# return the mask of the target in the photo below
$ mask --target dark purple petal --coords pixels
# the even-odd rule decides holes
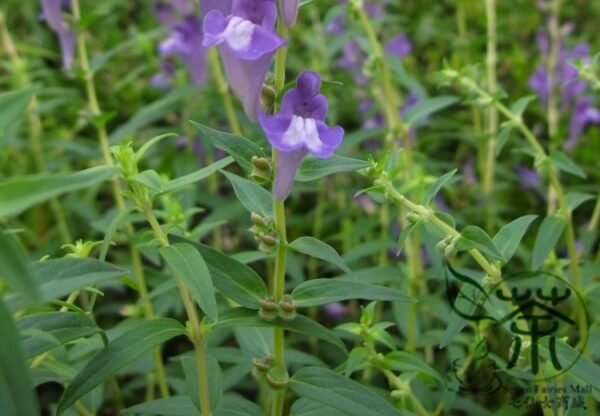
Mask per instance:
[[[577,102],[572,114],[569,127],[569,136],[564,145],[566,150],[570,150],[575,147],[579,139],[589,124],[600,124],[600,110],[593,107],[592,99],[589,97],[584,97]]]
[[[62,8],[64,4],[63,0],[40,0],[42,8],[42,14],[44,19],[53,30],[57,33],[59,40],[63,65],[64,69],[70,69],[75,55],[76,37],[74,32],[67,25],[62,16]]]
[[[178,22],[178,18],[175,12],[175,8],[169,3],[160,2],[155,4],[153,9],[156,17],[161,24],[162,25],[168,27],[174,26]]]
[[[524,190],[534,189],[538,188],[539,184],[540,184],[540,180],[539,176],[536,171],[528,168],[518,164],[515,168],[520,180],[521,188]]]
[[[386,50],[388,53],[396,56],[400,59],[411,53],[412,49],[412,44],[407,36],[403,34],[399,34],[393,38],[389,40],[386,46]]]
[[[530,77],[528,84],[531,89],[534,90],[539,100],[544,107],[546,106],[548,100],[549,92],[548,78],[547,71],[544,66],[539,65],[535,73]]]
[[[268,30],[273,31],[277,18],[277,7],[274,0],[234,0],[231,10],[232,15],[240,17],[245,20],[248,20],[255,24],[259,25]]]
[[[296,23],[298,15],[299,4],[299,0],[281,0],[281,9],[283,21],[287,27],[291,27]]]
[[[273,195],[276,200],[283,201],[286,199],[290,192],[298,169],[303,159],[308,152],[304,149],[298,149],[291,152],[282,152],[278,153],[275,181],[273,185]]]

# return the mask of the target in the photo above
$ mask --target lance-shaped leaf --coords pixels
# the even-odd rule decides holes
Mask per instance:
[[[296,180],[302,182],[306,182],[315,180],[337,173],[352,172],[361,169],[369,167],[371,163],[361,160],[338,155],[334,155],[328,159],[322,159],[310,156],[305,158],[296,176]]]
[[[215,291],[209,270],[204,260],[198,251],[191,245],[184,243],[178,243],[171,246],[160,248],[160,253],[170,267],[174,272],[177,278],[181,278],[191,295],[205,314],[213,320],[218,319],[218,310],[215,295]]]
[[[314,367],[306,367],[297,372],[290,380],[290,388],[299,395],[341,411],[350,416],[397,416],[405,414],[398,410],[388,401],[367,387],[355,381],[338,374],[326,368]]]
[[[214,146],[223,150],[233,157],[242,168],[248,172],[252,171],[252,165],[251,160],[253,156],[264,156],[263,150],[257,145],[251,141],[243,137],[213,129],[196,122],[191,122],[199,131],[202,138],[207,140]]]
[[[512,258],[518,247],[520,242],[529,226],[537,217],[536,215],[527,215],[519,218],[502,227],[494,237],[493,240],[494,245],[498,248],[507,262]]]
[[[3,416],[19,416],[30,415],[34,416],[39,414],[37,401],[36,397],[33,393],[33,387],[30,380],[22,347],[19,335],[14,322],[10,314],[0,299],[0,332],[1,336],[0,343],[0,410]]]
[[[563,232],[566,225],[565,219],[557,216],[549,216],[544,218],[538,232],[534,246],[531,265],[534,270],[538,269],[554,248]]]
[[[239,200],[250,213],[254,212],[266,217],[273,217],[273,199],[271,193],[256,183],[228,172],[222,171],[232,185],[235,193]]]
[[[17,215],[32,206],[62,194],[82,189],[86,189],[110,178],[117,172],[116,166],[101,166],[92,168],[72,174],[68,174],[58,173],[54,174],[46,173],[13,177],[3,182],[0,182],[0,217],[7,216]]]
[[[341,257],[333,247],[324,242],[312,237],[301,237],[288,244],[289,247],[298,252],[326,261],[335,265],[349,274],[350,270]]]
[[[105,348],[98,352],[76,376],[66,389],[58,404],[57,414],[60,415],[84,395],[118,372],[122,368],[134,361],[146,352],[172,338],[186,333],[184,328],[179,322],[172,319],[161,318],[150,321],[139,322],[127,332],[113,341]]]
[[[315,279],[309,280],[298,285],[292,292],[292,297],[297,306],[301,307],[322,305],[334,302],[352,299],[357,299],[387,301],[416,302],[411,297],[395,289],[360,282],[344,280],[335,278],[328,279]]]
[[[21,296],[32,302],[40,301],[40,293],[38,289],[37,284],[26,262],[25,257],[12,236],[5,234],[0,228],[0,279],[3,278],[13,287],[19,291]]]
[[[34,329],[49,335],[60,344],[64,344],[75,340],[102,332],[102,330],[87,316],[79,313],[65,312],[49,312],[31,315],[19,320],[17,324],[20,331],[26,334],[29,329]],[[38,336],[34,332],[31,336],[25,337],[24,342],[26,357],[31,358],[42,353],[50,350],[57,345],[46,337]]]
[[[48,260],[41,262],[30,264],[30,269],[39,287],[42,296],[41,300],[45,302],[68,295],[78,289],[99,284],[106,281],[118,278],[128,273],[128,270],[107,263],[92,259],[63,258]],[[35,303],[20,294],[12,294],[6,297],[7,306],[13,311],[27,308]]]
[[[208,246],[190,241],[178,236],[173,235],[169,238],[175,242],[185,242],[191,245],[200,252],[201,256],[207,264],[215,287],[226,296],[243,306],[254,309],[259,309],[261,300],[267,298],[267,287],[262,279],[251,267],[239,262],[224,254]]]
[[[328,329],[317,322],[311,319],[301,315],[297,315],[294,319],[288,320],[277,318],[271,321],[260,319],[256,311],[243,308],[233,308],[221,314],[219,321],[212,326],[215,328],[255,327],[277,327],[315,337],[332,344],[339,348],[345,352],[346,350],[345,346],[334,332]]]

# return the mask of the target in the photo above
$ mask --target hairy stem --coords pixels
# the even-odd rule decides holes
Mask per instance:
[[[498,111],[496,107],[490,106],[487,113],[487,136],[485,161],[483,175],[483,192],[485,201],[486,219],[487,230],[491,230],[493,226],[493,208],[494,204],[493,199],[494,174],[495,166],[496,138],[498,127]],[[497,73],[496,69],[497,61],[497,38],[496,15],[496,0],[486,0],[487,32],[487,51],[486,58],[487,80],[487,87],[490,94],[495,97],[497,91]]]
[[[90,66],[84,33],[78,33],[77,40],[77,49],[79,61],[83,75],[89,108],[96,128],[103,158],[106,165],[114,165],[110,151],[107,130],[104,122],[99,122],[95,120],[103,114],[97,96],[93,73]],[[130,243],[129,250],[140,298],[143,305],[144,315],[147,320],[153,319],[154,314],[151,302],[147,296],[148,292],[140,252]],[[153,353],[153,359],[159,387],[162,397],[170,397],[162,357],[158,346]],[[118,178],[114,178],[112,182],[112,194],[119,212],[126,211],[126,204],[123,195],[123,190]],[[81,12],[79,0],[71,0],[71,5],[74,21],[77,26],[81,20]],[[133,226],[128,222],[125,226],[127,236],[131,239],[134,234]]]
[[[194,348],[197,368],[198,382],[198,392],[200,400],[201,412],[201,416],[211,416],[210,407],[207,370],[206,365],[206,356],[204,346],[204,335],[201,328],[199,316],[190,293],[179,276],[174,276],[182,300],[189,320],[191,325],[191,338]],[[170,247],[169,239],[162,229],[152,209],[148,207],[141,207],[142,211],[153,231],[155,236],[162,247]]]

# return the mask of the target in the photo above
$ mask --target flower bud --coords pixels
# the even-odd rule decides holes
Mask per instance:
[[[292,298],[289,294],[285,294],[279,304],[279,315],[282,319],[289,320],[293,320],[296,316],[296,309],[297,307]]]
[[[273,297],[269,297],[269,298],[261,300],[260,302],[259,317],[264,320],[271,321],[277,318],[279,306],[278,305]]]
[[[253,156],[251,160],[253,167],[252,171],[250,175],[257,183],[262,184],[269,182],[271,179],[271,165],[270,161],[266,158],[262,157]]]
[[[276,96],[276,94],[274,88],[268,85],[263,85],[263,87],[262,87],[260,100],[262,104],[265,108],[271,108],[275,102]]]
[[[274,252],[277,248],[279,241],[278,235],[273,232],[267,233],[260,232],[258,235],[258,240],[260,241],[259,248],[262,251],[266,253],[270,253]]]

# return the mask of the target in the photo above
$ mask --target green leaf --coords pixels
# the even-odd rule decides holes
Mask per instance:
[[[99,259],[101,261],[105,261],[108,253],[109,247],[112,242],[112,239],[118,228],[120,224],[124,221],[126,217],[137,209],[135,206],[129,206],[123,210],[118,212],[111,221],[106,230],[103,242],[100,250]]]
[[[356,299],[387,301],[416,302],[415,300],[398,290],[355,281],[351,281],[335,278],[327,278],[323,279],[312,279],[299,284],[292,292],[292,298],[298,307],[316,306],[343,300]]]
[[[307,157],[303,162],[296,177],[296,181],[305,182],[316,180],[330,175],[336,173],[350,172],[369,167],[371,163],[357,159],[337,155],[333,155],[330,159],[322,159],[314,157]]]
[[[568,193],[565,197],[568,206],[570,211],[574,211],[576,209],[582,204],[588,201],[596,198],[596,196],[592,194],[574,191]]]
[[[110,135],[110,143],[116,143],[120,141],[124,138],[142,130],[143,127],[152,123],[157,120],[164,118],[165,114],[174,109],[187,97],[197,93],[198,89],[187,86],[172,90],[167,95],[160,99],[150,103],[139,110],[133,117],[123,124],[117,127]]]
[[[173,137],[177,137],[177,134],[173,133],[167,133],[154,137],[141,146],[134,156],[134,165],[137,166],[140,162],[148,150],[161,141],[166,138]]]
[[[554,248],[562,234],[566,225],[565,219],[555,216],[545,217],[539,229],[534,246],[531,266],[533,270],[537,270],[548,256]]]
[[[18,290],[23,297],[34,303],[40,300],[40,293],[37,286],[37,283],[31,273],[24,256],[23,252],[19,249],[13,236],[4,234],[0,228],[0,279],[3,278],[13,287]]]
[[[138,183],[150,190],[152,195],[155,195],[163,191],[164,187],[160,175],[156,171],[152,170],[146,170],[137,174],[130,176],[129,179]]]
[[[78,289],[99,284],[108,280],[112,280],[127,274],[127,270],[107,263],[92,259],[63,258],[34,263],[30,265],[31,272],[39,286],[42,297],[41,302],[47,302],[65,296]],[[6,303],[11,311],[21,310],[35,303],[19,294],[12,294],[6,297]]]
[[[209,408],[214,411],[221,401],[223,393],[223,376],[218,362],[212,356],[206,356],[206,367],[207,377],[210,382],[208,386],[209,394]],[[183,370],[185,375],[187,391],[192,400],[197,408],[200,409],[200,403],[197,365],[195,356],[186,356],[181,359]]]
[[[291,408],[290,412],[290,416],[321,416],[325,415],[330,416],[347,416],[347,413],[339,411],[330,407],[324,405],[318,402],[305,398],[300,398],[294,402]]]
[[[586,178],[585,172],[573,161],[563,152],[559,151],[555,151],[549,156],[549,160],[556,168],[565,172],[570,173],[581,178]]]
[[[556,352],[559,362],[566,363],[574,363],[572,367],[568,370],[568,375],[579,380],[584,384],[593,386],[593,390],[592,394],[598,402],[600,399],[600,368],[597,364],[563,341],[559,338],[556,338]],[[547,360],[551,360],[550,352],[548,346],[548,342],[539,342],[540,350],[541,355]]]
[[[370,366],[369,362],[369,358],[370,354],[366,347],[355,347],[350,353],[347,360],[344,372],[344,376],[348,377],[356,371],[362,370]]]
[[[506,262],[510,260],[518,248],[520,242],[530,225],[537,217],[536,215],[526,215],[512,221],[501,228],[492,240],[494,244],[500,251]]]
[[[163,194],[174,192],[191,185],[206,178],[207,178],[217,171],[222,169],[232,163],[235,160],[229,156],[225,158],[215,162],[201,169],[191,173],[170,181],[164,185]]]
[[[27,89],[19,90],[0,94],[0,138],[2,138],[7,127],[21,115],[21,113],[25,111],[34,94],[34,88],[29,88]]]
[[[177,278],[181,278],[191,295],[205,314],[213,320],[218,320],[218,311],[213,283],[207,266],[204,260],[198,251],[191,245],[184,243],[178,243],[168,247],[162,247],[159,251],[169,266],[174,272]]]
[[[397,245],[397,256],[401,253],[406,240],[412,232],[420,227],[423,223],[423,221],[418,221],[410,224],[402,229],[399,235]]]
[[[123,335],[117,338],[94,356],[76,376],[64,392],[58,404],[57,415],[61,414],[83,396],[115,374],[121,369],[134,361],[146,352],[172,338],[186,333],[185,328],[178,322],[172,319],[162,318],[154,320],[138,322]]]
[[[189,396],[175,396],[164,399],[154,400],[133,406],[123,410],[123,414],[141,416],[141,415],[162,416],[198,416],[198,410]]]
[[[338,374],[328,369],[317,367],[305,367],[297,372],[290,380],[290,388],[299,395],[310,399],[343,412],[350,416],[396,416],[404,414],[395,408],[392,404],[368,388],[352,380]]]
[[[457,339],[455,338],[469,322],[465,317],[468,316],[472,316],[479,305],[482,304],[484,293],[472,286],[467,284],[463,284],[459,293],[459,294],[454,302],[453,307],[448,320],[448,325],[445,330],[440,341],[440,347],[445,347]]]
[[[496,141],[497,142],[495,156],[499,156],[504,147],[510,138],[513,128],[513,124],[511,123],[507,123],[500,131],[497,136]]]
[[[122,411],[127,415],[134,414],[139,416],[143,415],[160,416],[199,416],[199,411],[188,396],[175,396],[170,398],[151,401],[130,407]],[[218,408],[213,412],[213,416],[264,416],[264,414],[258,405],[234,394],[225,394]]]
[[[277,327],[311,336],[318,338],[335,346],[346,352],[345,346],[334,332],[311,319],[298,314],[294,319],[288,320],[277,318],[272,321],[268,321],[261,319],[258,315],[257,311],[240,307],[230,309],[222,313],[218,322],[213,325],[213,328],[258,327],[269,327],[273,328]]]
[[[174,235],[169,237],[176,242],[185,242],[191,245],[198,250],[207,264],[215,287],[226,296],[243,306],[254,309],[259,309],[261,300],[267,298],[267,288],[261,277],[250,267],[233,259],[226,255],[205,245],[187,240]]]
[[[465,251],[473,249],[476,249],[492,258],[500,261],[506,264],[506,260],[503,255],[503,254],[484,230],[475,226],[467,226],[462,230],[461,235],[456,245],[457,250],[461,251]]]
[[[301,237],[288,244],[288,247],[298,252],[326,261],[335,265],[344,271],[348,273],[351,271],[345,263],[344,261],[334,248],[324,242],[312,237]]]
[[[423,199],[422,200],[421,204],[426,206],[430,205],[432,201],[446,183],[454,176],[458,169],[453,169],[453,170],[443,175],[436,180],[428,189]]]
[[[264,153],[260,147],[246,138],[216,130],[192,121],[191,123],[198,129],[203,139],[206,139],[214,146],[225,151],[234,158],[241,167],[249,173],[253,167],[251,162],[252,156],[264,156]]]
[[[103,332],[88,316],[77,313],[67,312],[46,312],[27,316],[17,322],[17,326],[21,331],[26,333],[28,329],[33,329],[38,330],[50,335],[54,339],[58,341],[60,345],[85,337]],[[34,334],[24,338],[24,345],[27,359],[31,358],[42,353],[50,350],[58,345],[43,337],[38,337]]]
[[[248,211],[261,214],[262,216],[273,217],[273,199],[271,193],[256,183],[228,172],[222,171],[232,185],[236,196]]]
[[[454,104],[460,100],[456,97],[450,96],[442,96],[438,97],[428,98],[423,99],[413,106],[408,109],[404,117],[405,123],[409,126],[411,126],[430,115]]]
[[[424,377],[428,380],[436,380],[440,385],[444,385],[445,381],[439,373],[417,356],[403,351],[392,351],[385,356],[384,363],[385,367],[395,371],[399,371],[403,373],[408,372],[412,372]]]
[[[0,217],[7,216],[17,215],[33,205],[45,201],[62,194],[82,189],[86,189],[110,178],[117,172],[117,168],[113,166],[101,166],[92,168],[72,174],[51,174],[47,173],[13,177],[5,181],[0,183]]]
[[[530,95],[521,98],[516,101],[510,108],[511,112],[519,116],[523,114],[530,102],[536,99],[536,95]]]
[[[26,365],[26,361],[24,356],[19,334],[12,318],[1,299],[0,300],[0,333],[2,337],[0,344],[0,403],[3,416],[11,416],[38,415],[39,413],[37,401]]]

